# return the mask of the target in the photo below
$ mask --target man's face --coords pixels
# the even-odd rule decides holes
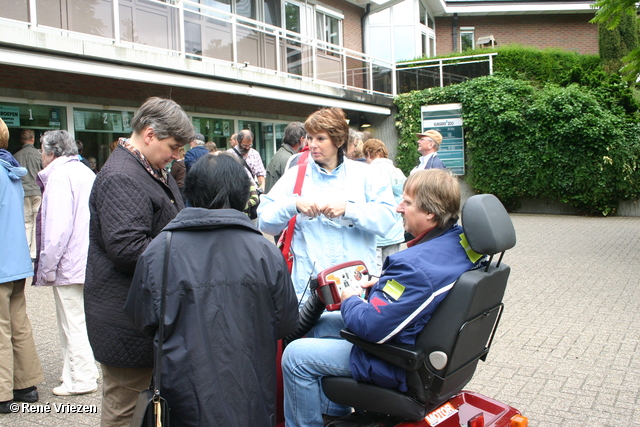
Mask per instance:
[[[251,148],[252,148],[253,142],[253,140],[249,137],[247,136],[246,135],[238,145],[238,148],[241,153],[246,156]]]
[[[396,208],[396,212],[400,213],[404,220],[404,229],[414,236],[418,236],[436,225],[433,221],[434,217],[434,214],[424,212],[419,209],[412,194],[410,194],[404,191],[402,196],[402,200]]]
[[[427,136],[422,136],[418,141],[418,150],[423,156],[432,152],[435,146],[435,143],[432,138],[431,138]]]
[[[154,169],[163,169],[170,161],[179,159],[179,151],[181,146],[173,137],[165,138],[160,140],[153,134],[145,146],[146,150],[142,153],[146,158]]]

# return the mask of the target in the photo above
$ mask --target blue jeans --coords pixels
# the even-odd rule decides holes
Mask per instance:
[[[298,339],[287,346],[283,354],[282,363],[284,390],[284,413],[287,427],[323,427],[322,414],[341,416],[349,414],[352,409],[327,400],[322,390],[321,380],[323,376],[341,376],[350,377],[351,373],[349,361],[352,344],[339,337],[339,331],[345,327],[343,320],[339,312],[323,314],[315,327],[307,334],[307,338]]]

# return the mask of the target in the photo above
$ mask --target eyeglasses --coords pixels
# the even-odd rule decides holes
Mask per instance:
[[[251,144],[240,144],[240,145],[242,148],[246,148],[247,149],[252,147],[253,146],[252,142]]]

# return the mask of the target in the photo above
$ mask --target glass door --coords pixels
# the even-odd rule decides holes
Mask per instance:
[[[301,76],[312,77],[312,69],[310,60],[311,56],[311,49],[309,45],[302,42],[300,37],[288,35],[284,43],[285,66],[283,68],[288,73]],[[284,20],[286,30],[305,36],[313,36],[312,24],[313,11],[310,6],[290,0],[285,2],[285,6],[284,10],[285,16]]]

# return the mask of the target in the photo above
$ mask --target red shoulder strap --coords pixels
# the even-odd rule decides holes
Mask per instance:
[[[298,165],[298,171],[296,181],[294,187],[294,194],[300,195],[308,163],[308,156],[310,152],[306,151],[301,154]],[[282,249],[282,253],[287,257],[289,253],[297,216],[294,215],[289,221],[287,227],[287,231]]]

